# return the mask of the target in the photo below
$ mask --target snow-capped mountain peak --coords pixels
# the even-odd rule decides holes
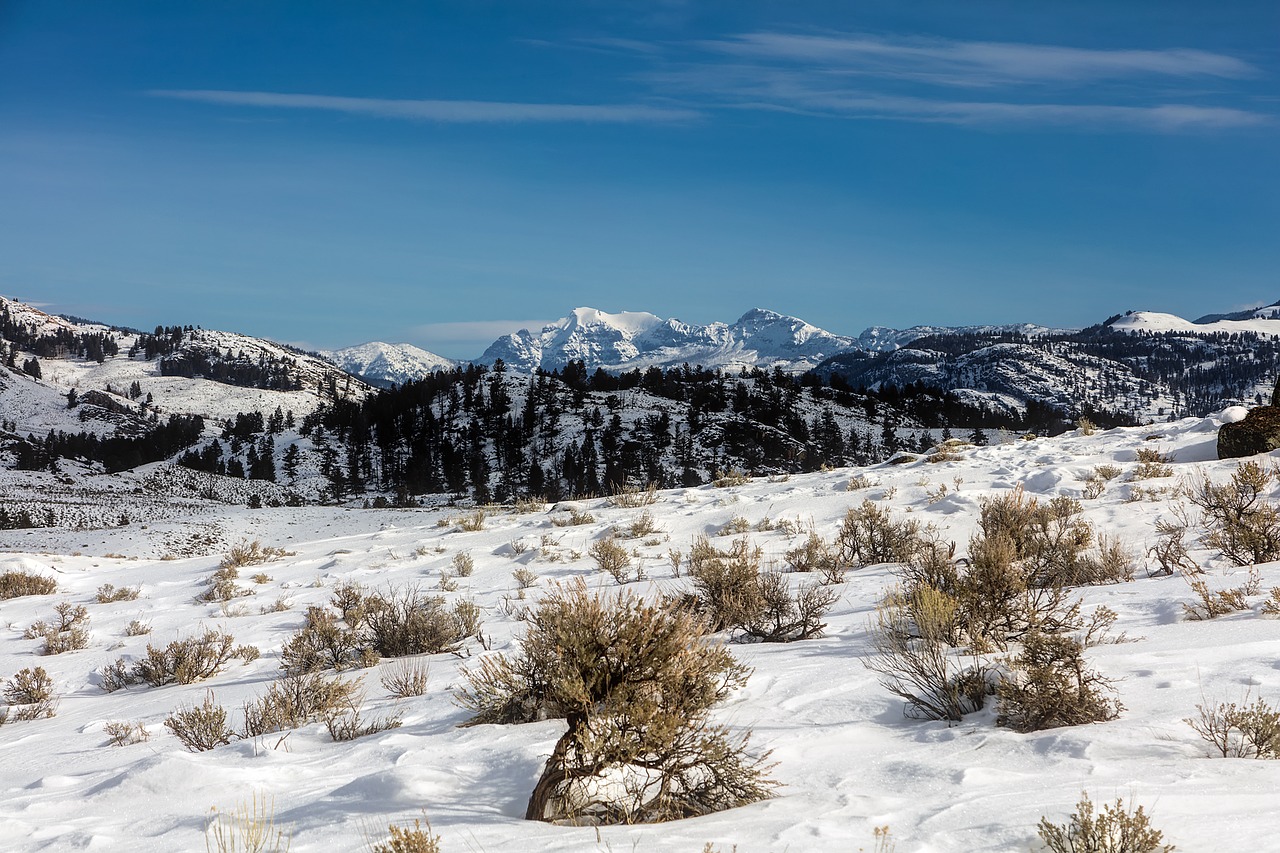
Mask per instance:
[[[515,369],[557,368],[580,358],[589,368],[626,369],[653,366],[672,366],[686,363],[720,367],[753,366],[779,366],[789,370],[805,370],[836,353],[858,348],[855,339],[831,334],[799,319],[761,308],[750,309],[732,325],[716,322],[705,324],[690,323],[673,318],[663,319],[646,312],[609,313],[591,308],[575,308],[569,315],[535,333],[525,329],[495,341],[477,361],[489,365],[500,359]]]
[[[360,377],[371,384],[386,387],[413,381],[438,370],[447,370],[457,365],[454,361],[407,343],[392,344],[376,341],[322,353],[322,355],[346,372]]]

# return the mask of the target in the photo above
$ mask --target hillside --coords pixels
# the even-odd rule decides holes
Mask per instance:
[[[55,579],[58,594],[0,600],[0,679],[37,665],[47,669],[59,698],[55,717],[4,724],[5,761],[0,766],[6,846],[12,850],[115,849],[178,851],[200,849],[211,806],[226,814],[251,795],[272,802],[277,826],[291,834],[294,853],[357,849],[392,823],[427,815],[447,850],[526,851],[701,849],[847,851],[873,847],[873,828],[887,825],[900,853],[978,853],[1029,849],[1041,816],[1064,823],[1084,789],[1100,804],[1122,798],[1142,806],[1178,850],[1267,849],[1280,824],[1271,804],[1280,763],[1209,757],[1210,748],[1184,722],[1204,703],[1280,698],[1274,655],[1280,623],[1260,612],[1266,589],[1280,584],[1280,563],[1264,563],[1245,609],[1203,622],[1183,614],[1199,598],[1182,576],[1153,577],[1155,525],[1182,503],[1171,487],[1204,476],[1224,482],[1237,465],[1212,458],[1217,418],[956,449],[952,461],[843,469],[746,483],[659,491],[646,507],[599,500],[491,511],[473,531],[468,509],[360,510],[314,507],[247,510],[195,498],[169,515],[97,530],[0,531],[0,571],[24,570]],[[518,614],[560,582],[584,577],[593,591],[620,588],[587,554],[592,544],[648,515],[655,531],[628,542],[645,574],[624,587],[649,599],[690,590],[687,566],[675,577],[670,550],[687,556],[697,535],[727,546],[726,526],[763,549],[762,562],[784,568],[810,531],[830,541],[848,511],[868,499],[900,520],[927,522],[968,557],[983,501],[1019,490],[1036,499],[1081,498],[1083,519],[1129,548],[1135,580],[1073,589],[1070,597],[1115,610],[1114,641],[1086,649],[1086,662],[1111,681],[1124,710],[1113,721],[1022,734],[996,724],[995,700],[956,723],[913,719],[864,663],[877,604],[899,577],[895,565],[877,563],[845,574],[822,637],[788,644],[730,643],[730,653],[755,671],[713,714],[735,734],[753,728],[752,749],[770,752],[779,789],[769,800],[703,817],[652,825],[574,828],[524,821],[524,802],[564,722],[459,727],[468,714],[454,702],[466,672],[491,656],[511,652],[525,627]],[[415,585],[452,603],[471,599],[481,608],[483,642],[468,639],[460,653],[421,657],[431,670],[425,694],[396,700],[379,681],[402,665],[393,660],[343,674],[363,681],[365,720],[399,716],[400,728],[333,743],[323,722],[189,753],[162,723],[171,713],[213,699],[239,728],[242,703],[261,695],[280,672],[281,647],[303,624],[306,607],[325,605],[340,584],[353,582],[381,591]],[[99,669],[188,635],[198,628],[226,631],[262,653],[195,684],[102,691]],[[240,573],[243,593],[222,603],[197,601],[224,553],[250,539],[291,552]],[[22,632],[61,602],[87,608],[87,648],[56,655],[37,655],[42,642]],[[1192,535],[1187,546],[1210,592],[1240,586],[1248,575]],[[110,720],[142,725],[150,735],[145,742],[113,748],[102,728]],[[102,585],[138,589],[137,599],[98,603]],[[1135,457],[1154,450],[1173,458],[1167,470],[1142,469]],[[132,513],[139,498],[124,490],[105,500]],[[787,573],[789,588],[817,580],[816,574]],[[459,553],[475,563],[469,576],[457,575]],[[125,628],[137,619],[150,633],[130,636]],[[574,512],[590,519],[558,527]]]

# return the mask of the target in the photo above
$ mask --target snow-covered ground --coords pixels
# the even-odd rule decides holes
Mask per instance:
[[[1280,762],[1206,757],[1206,746],[1184,722],[1198,704],[1254,697],[1280,702],[1280,621],[1260,616],[1261,594],[1249,600],[1254,609],[1208,621],[1186,621],[1181,608],[1194,596],[1182,577],[1147,578],[1156,519],[1170,515],[1178,478],[1227,477],[1236,465],[1214,459],[1217,418],[964,449],[957,461],[846,469],[725,488],[662,491],[650,508],[662,532],[627,545],[639,549],[648,578],[628,586],[647,595],[683,588],[666,555],[742,516],[769,560],[778,564],[811,528],[829,539],[847,510],[867,498],[940,528],[964,555],[983,499],[1022,486],[1030,495],[1080,497],[1096,465],[1116,465],[1124,471],[1085,505],[1085,518],[1126,542],[1137,560],[1137,581],[1079,590],[1087,606],[1108,605],[1130,641],[1090,648],[1087,660],[1115,683],[1125,710],[1115,722],[1021,734],[996,726],[991,706],[957,724],[913,720],[862,662],[875,603],[895,579],[892,565],[849,572],[823,638],[784,645],[733,645],[732,652],[756,670],[747,686],[716,711],[716,719],[754,732],[754,747],[771,751],[780,788],[773,799],[711,816],[656,825],[572,829],[522,820],[527,798],[564,723],[459,728],[468,714],[454,703],[462,672],[485,654],[510,651],[523,626],[510,615],[518,588],[511,572],[521,566],[538,574],[531,601],[553,581],[583,576],[593,588],[616,588],[586,554],[590,543],[643,512],[599,500],[580,502],[596,521],[582,526],[554,526],[562,510],[494,513],[477,532],[459,530],[463,509],[391,510],[303,507],[250,510],[191,499],[167,512],[137,513],[145,497],[123,487],[103,495],[132,516],[127,526],[90,530],[0,531],[0,570],[25,569],[57,579],[58,594],[0,601],[0,680],[28,667],[44,666],[61,696],[56,717],[0,726],[0,846],[7,850],[200,851],[211,807],[227,812],[254,796],[273,798],[277,824],[290,830],[294,853],[362,849],[389,824],[427,815],[447,851],[659,850],[848,851],[874,848],[873,828],[889,825],[898,853],[1032,850],[1041,816],[1063,823],[1085,789],[1097,803],[1132,798],[1180,851],[1272,849],[1280,824],[1275,802]],[[161,724],[172,711],[213,694],[238,726],[240,704],[262,693],[279,672],[280,647],[301,626],[306,606],[326,604],[336,583],[353,580],[375,589],[414,584],[433,590],[459,551],[471,554],[476,568],[446,599],[472,598],[482,607],[491,653],[472,642],[462,656],[434,655],[426,695],[397,702],[381,687],[377,669],[362,670],[369,716],[403,711],[403,727],[342,744],[331,741],[323,724],[192,754]],[[204,628],[218,628],[262,649],[262,658],[193,685],[101,691],[97,669]],[[295,553],[240,578],[255,594],[222,607],[194,600],[230,545],[254,539]],[[90,610],[88,649],[46,657],[22,632],[64,600]],[[1174,477],[1132,481],[1136,452],[1145,447],[1172,453]],[[125,747],[110,747],[102,725],[115,719],[144,723],[151,740]],[[1196,548],[1213,590],[1240,584],[1246,573]],[[142,587],[138,600],[101,604],[94,591],[104,584]],[[1280,563],[1260,566],[1263,592],[1280,584]],[[124,636],[133,619],[151,623],[150,636]],[[795,521],[795,537],[765,523]],[[265,609],[281,599],[289,610]]]

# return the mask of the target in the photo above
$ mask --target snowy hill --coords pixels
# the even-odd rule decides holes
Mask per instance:
[[[1227,480],[1236,464],[1212,458],[1217,417],[1162,425],[956,450],[951,461],[836,470],[731,486],[662,490],[643,508],[602,499],[492,512],[467,531],[462,510],[239,509],[193,499],[137,524],[88,530],[0,531],[0,571],[27,571],[55,580],[58,593],[0,600],[0,681],[37,665],[48,673],[58,700],[53,718],[8,721],[0,730],[5,849],[195,851],[250,797],[268,805],[295,853],[366,849],[388,826],[427,816],[445,851],[737,850],[743,853],[876,850],[875,829],[887,825],[899,853],[999,853],[1036,848],[1036,822],[1066,823],[1084,789],[1099,806],[1121,798],[1143,807],[1167,842],[1184,851],[1270,849],[1280,825],[1274,802],[1280,762],[1218,757],[1184,720],[1219,702],[1280,701],[1280,622],[1264,613],[1265,591],[1280,584],[1280,562],[1262,563],[1241,610],[1198,622],[1183,610],[1200,599],[1182,576],[1152,576],[1156,524],[1186,504],[1174,487],[1180,478]],[[713,535],[729,527],[762,549],[762,564],[782,567],[811,533],[828,541],[837,535],[847,511],[868,500],[894,518],[929,524],[964,557],[979,526],[982,501],[1013,495],[1082,500],[1081,518],[1128,549],[1134,581],[1069,589],[1069,600],[1115,611],[1111,640],[1084,649],[1085,663],[1110,681],[1123,708],[1115,720],[1022,733],[996,724],[996,698],[956,722],[913,719],[864,662],[875,651],[870,626],[903,571],[895,563],[860,567],[829,587],[838,594],[822,637],[788,644],[730,642],[729,653],[754,671],[712,714],[735,737],[753,729],[752,750],[770,752],[779,788],[771,799],[697,818],[633,826],[571,827],[523,820],[530,791],[565,724],[562,720],[468,727],[456,693],[482,661],[518,650],[526,612],[556,584],[583,578],[593,592],[627,590],[651,600],[690,592],[687,566],[673,572],[670,551],[689,551],[700,536],[723,548],[736,537]],[[163,721],[207,700],[226,709],[228,728],[241,728],[244,704],[262,696],[281,674],[281,648],[303,628],[308,606],[323,607],[348,582],[382,590],[412,588],[479,607],[483,640],[467,640],[460,652],[394,659],[324,677],[362,680],[364,721],[400,716],[401,727],[335,743],[322,721],[189,753]],[[206,629],[222,631],[262,652],[231,659],[213,677],[193,683],[103,691],[101,669]],[[63,603],[86,608],[86,648],[48,656],[23,631]],[[590,546],[637,523],[644,514],[657,532],[626,542],[646,573],[620,586],[589,557]],[[201,601],[220,560],[236,544],[254,540],[288,551],[267,564],[243,568],[228,601]],[[1192,533],[1186,543],[1210,594],[1243,586],[1250,578]],[[424,692],[395,699],[386,685],[407,663],[430,668]],[[147,497],[123,487],[101,499],[136,518]],[[1167,476],[1142,474],[1137,454],[1154,449],[1173,457]],[[103,727],[114,721],[145,729],[138,742],[112,747]],[[136,599],[99,600],[103,585],[138,590]],[[791,590],[817,581],[816,573],[784,572]],[[459,577],[459,554],[474,563]],[[1280,499],[1273,481],[1262,497]],[[955,662],[974,659],[954,648]]]
[[[381,342],[372,342],[333,351],[325,351],[320,354],[345,371],[372,385],[383,388],[416,380],[436,371],[450,369],[456,366],[457,362],[406,343],[392,344]]]
[[[1054,329],[1034,324],[1006,324],[1002,325],[977,325],[948,327],[920,325],[899,330],[881,326],[874,326],[864,330],[856,339],[860,348],[870,352],[887,352],[904,346],[920,338],[947,335],[967,335],[990,336],[1015,335],[1037,337],[1055,334],[1064,334],[1073,330]]]
[[[250,410],[272,410],[279,406],[303,415],[333,395],[362,398],[370,388],[324,360],[277,343],[233,332],[171,327],[158,334],[125,331],[96,324],[83,324],[52,316],[19,302],[0,297],[0,314],[10,325],[10,334],[0,337],[17,345],[16,365],[34,357],[40,365],[40,377],[33,385],[9,381],[0,394],[6,394],[4,410],[19,423],[19,432],[64,428],[69,417],[56,413],[67,409],[66,396],[73,388],[80,397],[90,391],[99,391],[121,407],[145,413],[192,414],[219,421]],[[76,351],[75,337],[88,335],[108,338],[116,352],[99,360]],[[50,414],[46,399],[52,395],[63,399]],[[135,397],[129,393],[135,382],[142,393]],[[39,405],[21,402],[26,398],[42,400]],[[70,422],[80,421],[73,412]]]
[[[1029,399],[1069,412],[1086,408],[1124,411],[1145,420],[1160,418],[1173,405],[1169,392],[1138,376],[1124,364],[1089,353],[1081,346],[1062,342],[1050,348],[1000,342],[957,355],[916,347],[897,349],[876,358],[847,357],[835,359],[820,367],[817,374],[827,377],[838,375],[854,387],[906,386],[909,382],[953,390],[976,399],[986,399],[993,410],[1021,409]]]
[[[1268,306],[1240,314],[1230,315],[1214,315],[1192,322],[1172,314],[1144,311],[1134,312],[1121,317],[1111,324],[1111,328],[1117,331],[1132,333],[1138,332],[1159,333],[1173,332],[1203,334],[1227,334],[1252,333],[1273,337],[1280,336],[1280,307]]]
[[[691,324],[642,312],[607,313],[591,308],[577,308],[566,317],[535,332],[525,329],[499,339],[489,346],[476,363],[491,365],[499,359],[514,369],[528,371],[537,367],[552,370],[580,358],[588,368],[627,369],[676,366],[685,363],[707,367],[779,367],[792,372],[807,370],[828,356],[859,347],[854,339],[832,334],[800,320],[760,308],[749,311],[734,323]]]

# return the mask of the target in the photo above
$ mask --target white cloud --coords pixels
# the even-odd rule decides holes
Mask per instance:
[[[679,121],[699,117],[696,111],[683,108],[650,106],[641,104],[579,104],[523,103],[453,100],[418,100],[366,98],[308,94],[212,90],[151,90],[148,95],[216,104],[268,108],[321,110],[385,118],[406,119],[453,123],[581,122],[590,123],[625,123]]]
[[[722,107],[788,111],[819,116],[997,126],[1024,125],[1165,132],[1240,128],[1273,124],[1275,115],[1256,109],[1257,101],[1234,100],[1224,81],[1258,76],[1258,69],[1234,57],[1197,50],[1101,50],[1025,44],[852,36],[758,33],[693,44],[700,51],[681,64],[670,64],[642,75],[657,91],[699,98]],[[1189,80],[1195,82],[1195,92],[1184,89]],[[971,91],[957,96],[960,86]]]
[[[811,96],[803,99],[811,108],[859,117],[886,118],[974,125],[981,124],[1009,125],[1020,124],[1075,126],[1083,125],[1153,130],[1170,132],[1179,130],[1250,127],[1270,123],[1272,119],[1262,114],[1230,108],[1172,104],[1137,106],[1094,104],[1023,103],[950,101],[919,98],[878,97]]]
[[[775,61],[820,66],[826,72],[902,78],[943,85],[978,86],[1041,83],[1083,83],[1145,76],[1239,78],[1257,77],[1258,70],[1240,59],[1222,54],[1183,48],[1158,50],[1092,49],[1036,44],[946,40],[930,38],[889,38],[856,34],[810,35],[762,32],[702,42],[702,46],[716,52],[756,61]]]

